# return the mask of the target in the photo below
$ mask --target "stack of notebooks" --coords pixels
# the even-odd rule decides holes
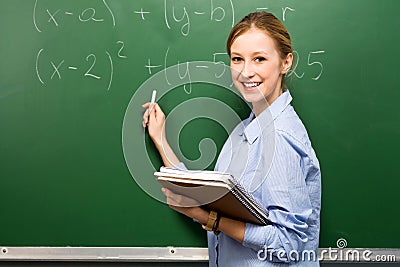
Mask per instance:
[[[208,210],[213,210],[222,214],[223,216],[242,221],[261,225],[265,225],[269,224],[268,217],[268,212],[264,206],[258,201],[230,174],[212,171],[204,171],[182,170],[164,167],[161,167],[160,171],[155,173],[158,181],[164,187],[169,189],[175,193],[189,197],[197,201],[198,205]]]

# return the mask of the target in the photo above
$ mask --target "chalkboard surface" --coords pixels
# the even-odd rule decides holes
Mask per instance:
[[[2,0],[0,6],[0,217],[0,245],[13,246],[206,246],[205,234],[198,225],[174,212],[159,200],[161,196],[157,191],[152,172],[162,164],[147,135],[141,127],[141,103],[149,101],[153,88],[159,91],[158,102],[169,116],[168,129],[171,142],[190,168],[213,168],[216,156],[233,125],[248,115],[249,109],[226,83],[227,69],[222,65],[229,62],[225,50],[225,40],[232,25],[250,11],[267,10],[276,14],[288,28],[292,35],[296,59],[288,80],[295,107],[307,128],[320,161],[323,177],[323,194],[320,247],[336,247],[337,239],[346,242],[348,247],[399,248],[400,232],[396,230],[400,219],[398,201],[400,186],[398,156],[400,129],[400,112],[397,105],[400,94],[398,83],[399,0],[317,0],[247,1],[229,0],[173,1],[87,0],[83,1],[39,0]],[[236,114],[231,121],[220,114]]]

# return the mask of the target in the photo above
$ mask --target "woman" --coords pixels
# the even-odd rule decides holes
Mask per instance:
[[[170,207],[204,225],[213,225],[212,230],[208,232],[210,266],[288,266],[319,266],[317,254],[319,235],[319,221],[321,190],[321,176],[318,160],[312,147],[305,128],[290,103],[292,98],[284,82],[284,77],[292,66],[293,54],[289,33],[279,20],[269,12],[256,12],[248,15],[233,27],[227,41],[227,50],[230,60],[232,78],[236,87],[246,101],[252,104],[252,114],[234,129],[223,147],[216,164],[215,170],[232,173],[268,209],[271,225],[261,226],[218,216],[199,207],[182,207],[181,204],[191,200],[183,196],[177,195],[167,189],[163,189]],[[165,116],[157,103],[149,116],[148,109],[143,116],[143,125],[148,127],[149,133],[161,156],[165,166],[176,167],[184,167],[172,150],[167,141],[164,130]],[[142,106],[147,109],[151,104],[147,103]]]

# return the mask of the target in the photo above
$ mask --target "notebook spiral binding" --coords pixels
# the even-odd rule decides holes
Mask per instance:
[[[262,223],[266,225],[270,223],[266,218],[268,215],[268,210],[252,195],[248,193],[247,192],[244,188],[237,180],[232,177],[232,178],[228,180],[232,183],[233,187],[234,190],[231,190],[231,191],[239,201],[255,214],[255,215]],[[247,201],[244,201],[241,195],[241,194],[248,198],[262,213],[266,216],[263,216],[256,210],[252,207],[247,204]],[[237,189],[240,193],[236,192]]]

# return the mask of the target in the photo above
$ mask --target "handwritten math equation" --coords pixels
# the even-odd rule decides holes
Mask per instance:
[[[41,0],[34,1],[32,20],[35,30],[40,34],[44,34],[48,31],[56,29],[60,30],[69,23],[80,23],[89,25],[93,27],[102,27],[114,31],[118,28],[120,15],[129,15],[136,24],[145,23],[156,19],[160,20],[160,10],[153,11],[144,1],[142,7],[135,6],[130,9],[126,7],[126,14],[114,10],[110,0],[102,0],[90,1],[90,5],[80,4],[78,8],[71,9],[60,7],[54,7],[54,1],[50,6],[49,1]],[[48,52],[46,48],[40,48],[37,52],[35,59],[35,71],[38,81],[43,85],[53,80],[63,81],[66,72],[75,73],[82,77],[93,80],[108,91],[112,88],[115,72],[115,65],[124,60],[129,60],[128,53],[129,48],[124,40],[116,40],[110,48],[101,53],[93,53],[89,52],[77,62],[69,62],[69,56],[52,58],[52,53]],[[224,4],[216,0],[205,0],[206,5],[176,5],[177,0],[163,0],[162,5],[162,18],[159,27],[166,30],[177,29],[179,34],[178,38],[189,38],[196,21],[202,20],[213,23],[219,23],[223,22],[232,27],[236,22],[235,0],[225,0]],[[298,79],[305,79],[306,71],[313,81],[318,81],[323,76],[324,68],[323,62],[326,51],[322,49],[314,49],[300,55],[298,51],[294,51],[294,60],[293,65],[286,77],[292,76]],[[169,62],[169,51],[174,48],[166,45],[163,58],[148,57],[142,64],[149,76],[166,68],[171,65],[180,64],[184,59],[174,62]],[[283,4],[280,8],[272,10],[268,6],[268,1],[262,1],[262,4],[249,11],[270,11],[277,15],[284,22],[290,19],[295,19],[296,9],[294,5]],[[210,51],[210,58],[204,59],[219,64],[227,64],[227,52]],[[176,74],[183,80],[191,76],[188,67],[182,76],[181,72]],[[189,87],[183,86],[186,93],[191,93],[191,84],[189,78]],[[303,71],[297,71],[300,63],[303,67]]]
[[[40,83],[44,85],[46,80],[43,73],[48,73],[47,68],[46,71],[41,71],[40,64],[43,60],[47,61],[49,65],[51,70],[48,78],[51,80],[56,79],[62,80],[64,71],[78,72],[81,73],[80,75],[99,81],[105,81],[106,90],[109,91],[112,85],[114,74],[114,62],[113,57],[107,49],[104,54],[100,55],[91,53],[81,59],[81,62],[84,62],[84,66],[81,65],[71,64],[64,59],[56,61],[47,57],[46,56],[46,50],[42,47],[38,52],[36,56],[35,65],[35,69],[36,75]],[[123,41],[118,41],[114,44],[119,48],[116,57],[120,59],[127,59],[127,56],[123,54],[124,47],[125,45]],[[100,61],[102,66],[108,65],[109,74],[105,76],[96,72],[96,68]]]

